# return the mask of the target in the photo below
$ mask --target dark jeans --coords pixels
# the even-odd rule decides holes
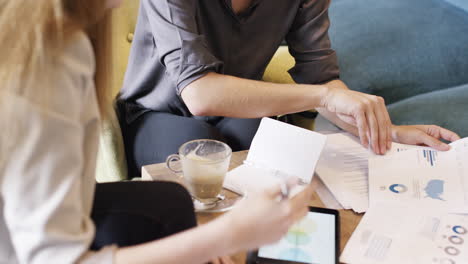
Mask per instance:
[[[123,107],[118,107],[118,114],[124,142],[128,168],[128,173],[129,177],[141,176],[141,167],[145,165],[164,162],[168,155],[177,153],[180,146],[188,141],[198,139],[215,139],[226,143],[235,151],[245,150],[249,149],[252,140],[259,126],[261,119],[242,119],[222,117],[218,118],[214,121],[207,121],[200,119],[175,115],[170,113],[154,112],[147,112],[138,117],[135,121],[128,123],[124,120],[123,116],[125,115]]]
[[[96,236],[90,249],[97,250],[108,245],[115,244],[119,246],[129,246],[144,243],[168,236],[196,226],[196,220],[192,201],[188,192],[180,185],[168,182],[119,182],[115,183],[109,183],[97,184],[92,214],[92,218],[96,226]]]

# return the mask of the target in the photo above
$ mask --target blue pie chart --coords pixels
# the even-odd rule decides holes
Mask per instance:
[[[463,238],[462,238],[458,236],[450,236],[448,239],[452,244],[459,245],[463,244],[464,242]]]
[[[465,228],[461,226],[457,225],[458,226],[455,226],[451,229],[456,233],[462,235],[466,234],[467,232],[468,234],[468,230]]]
[[[389,189],[391,191],[398,194],[400,193],[404,193],[407,192],[408,188],[405,185],[401,184],[394,184],[390,186]]]

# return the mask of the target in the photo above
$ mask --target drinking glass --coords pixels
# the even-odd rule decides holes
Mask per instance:
[[[205,207],[215,206],[218,201],[223,199],[220,195],[223,185],[224,179],[229,167],[232,151],[228,145],[222,142],[214,140],[202,139],[190,141],[182,145],[179,149],[179,154],[174,154],[167,157],[166,164],[168,168],[177,173],[182,173],[187,187],[192,196],[198,200]],[[181,169],[175,168],[174,164],[180,160],[181,165]]]

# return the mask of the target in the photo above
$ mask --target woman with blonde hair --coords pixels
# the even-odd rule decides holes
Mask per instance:
[[[3,122],[0,144],[0,263],[201,263],[242,250],[247,250],[278,240],[292,224],[307,212],[307,202],[311,192],[310,187],[292,199],[279,200],[280,188],[275,187],[250,197],[232,211],[207,224],[197,227],[190,196],[184,188],[173,183],[143,182],[96,184],[94,177],[100,115],[106,112],[106,80],[104,30],[93,31],[95,59],[91,42],[85,32],[104,16],[108,9],[119,5],[120,0],[95,1],[91,0],[0,0],[0,82],[0,116]]]

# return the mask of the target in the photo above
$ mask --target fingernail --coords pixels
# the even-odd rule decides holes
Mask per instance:
[[[368,148],[368,142],[364,140],[363,142],[362,140],[362,145],[366,148]]]
[[[443,150],[447,151],[451,149],[451,147],[449,145],[445,144],[441,144],[441,148],[443,148]]]
[[[387,143],[387,150],[391,150],[392,144],[391,140],[390,142],[389,140]]]

